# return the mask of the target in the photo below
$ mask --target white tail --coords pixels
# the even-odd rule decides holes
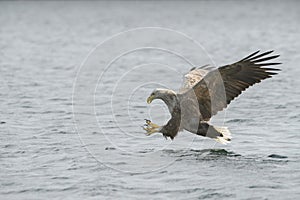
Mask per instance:
[[[232,137],[230,132],[227,127],[214,127],[218,133],[221,133],[219,134],[223,136],[218,136],[214,139],[218,142],[222,144],[226,144],[225,145],[229,143],[230,143]]]

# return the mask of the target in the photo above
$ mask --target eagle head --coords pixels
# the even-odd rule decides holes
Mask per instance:
[[[158,88],[154,90],[147,99],[147,103],[150,104],[153,100],[158,99],[160,99],[166,102],[174,101],[174,97],[176,97],[176,93],[174,91],[167,89]]]

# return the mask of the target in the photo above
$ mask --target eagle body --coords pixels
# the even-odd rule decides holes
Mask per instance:
[[[229,131],[226,127],[217,127],[209,124],[209,120],[220,111],[227,107],[227,105],[249,87],[275,75],[279,69],[269,67],[268,66],[282,64],[275,62],[265,62],[276,58],[280,55],[267,56],[274,51],[269,51],[261,54],[257,51],[250,55],[235,63],[217,68],[212,67],[207,65],[199,68],[193,68],[186,75],[182,86],[178,93],[168,89],[155,89],[147,99],[147,103],[151,103],[155,99],[161,99],[168,107],[171,117],[165,126],[160,126],[153,124],[150,120],[146,120],[147,123],[145,129],[148,135],[156,132],[160,132],[167,138],[174,139],[179,131],[186,130],[192,133],[202,136],[212,138],[223,144],[227,144],[231,139],[231,135]]]

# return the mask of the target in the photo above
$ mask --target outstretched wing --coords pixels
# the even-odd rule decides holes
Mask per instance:
[[[279,57],[279,55],[267,56],[274,51],[269,51],[261,54],[260,55],[258,51],[250,55],[235,63],[229,65],[223,66],[206,74],[204,78],[187,91],[182,93],[181,94],[183,98],[196,98],[198,102],[200,112],[202,116],[203,120],[208,120],[219,111],[223,110],[232,100],[238,96],[245,90],[256,83],[258,83],[265,79],[269,78],[276,74],[279,69],[269,68],[268,66],[281,64],[282,63],[265,62],[273,59]]]
[[[194,67],[186,74],[184,75],[184,79],[181,87],[179,91],[181,93],[182,93],[190,89],[196,84],[200,81],[201,81],[204,76],[214,67],[212,67],[208,65],[204,65],[206,66],[198,67],[199,68]]]

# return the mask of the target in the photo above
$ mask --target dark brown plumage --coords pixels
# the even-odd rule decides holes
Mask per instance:
[[[257,55],[260,52],[258,51],[254,53],[233,64],[223,66],[216,69],[207,73],[205,77],[201,80],[188,91],[181,94],[185,99],[185,96],[189,97],[195,95],[198,101],[200,111],[204,121],[208,120],[219,111],[223,110],[232,100],[238,96],[245,90],[256,83],[258,83],[265,79],[269,78],[276,74],[279,69],[271,68],[266,68],[263,66],[268,66],[282,64],[280,63],[261,63],[279,57],[279,55],[264,57],[265,56],[272,53],[274,51],[270,51]]]

